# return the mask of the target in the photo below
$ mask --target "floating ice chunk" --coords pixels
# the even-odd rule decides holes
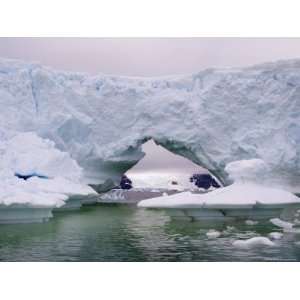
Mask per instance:
[[[258,224],[258,221],[248,220],[246,220],[245,223],[246,225],[250,225],[250,226]]]
[[[290,204],[300,204],[300,199],[291,193],[289,192],[278,189],[266,187],[255,183],[241,183],[239,182],[223,188],[221,188],[205,194],[194,194],[189,192],[185,192],[174,195],[158,197],[141,201],[138,205],[141,207],[153,207],[157,208],[161,207],[178,208],[201,207],[211,209],[243,209],[247,208],[250,209],[255,206],[266,207],[266,208],[274,206],[279,207],[284,207]]]
[[[234,226],[226,226],[226,230],[228,231],[232,231],[236,229],[235,228]]]
[[[274,218],[270,220],[271,223],[276,226],[281,228],[288,229],[292,229],[294,225],[294,224],[284,221],[278,218]]]
[[[217,238],[221,236],[221,232],[214,230],[209,230],[206,234],[209,239],[212,239]]]
[[[283,234],[284,233],[276,232],[271,232],[269,235],[270,238],[274,240],[277,240],[282,238]]]
[[[237,240],[233,242],[233,246],[239,248],[249,248],[259,246],[275,246],[275,243],[273,242],[269,239],[265,237],[255,237],[245,240]]]

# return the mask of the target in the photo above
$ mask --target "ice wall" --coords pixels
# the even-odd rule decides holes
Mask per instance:
[[[98,184],[108,179],[118,181],[120,176],[142,158],[141,144],[151,138],[172,152],[179,154],[208,169],[224,183],[230,182],[224,168],[228,162],[252,158],[262,158],[270,169],[273,179],[277,184],[294,191],[299,191],[300,159],[300,60],[283,61],[241,69],[208,69],[192,75],[157,78],[130,78],[104,75],[90,76],[83,74],[59,72],[40,65],[2,59],[0,63],[0,139],[6,139],[15,131],[35,131],[40,136],[52,140],[60,150],[68,152],[84,170],[85,182]]]

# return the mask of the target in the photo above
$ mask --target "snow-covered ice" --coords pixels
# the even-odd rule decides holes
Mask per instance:
[[[300,73],[300,60],[282,61],[238,69],[207,69],[191,75],[175,76],[156,78],[134,78],[102,75],[92,76],[85,74],[56,71],[38,64],[12,60],[0,59],[0,136],[1,140],[10,138],[16,132],[34,131],[40,136],[55,142],[58,149],[69,154],[83,169],[83,182],[99,184],[110,178],[117,184],[122,175],[143,157],[141,146],[145,141],[151,139],[171,151],[185,157],[209,170],[224,183],[229,184],[230,180],[224,169],[229,162],[253,158],[260,158],[267,164],[271,175],[263,178],[266,182],[270,181],[290,191],[299,191],[300,161]]]
[[[209,239],[213,239],[217,238],[221,236],[221,232],[217,231],[212,229],[213,230],[209,230],[206,234]]]
[[[276,232],[271,232],[270,234],[269,232],[269,237],[274,240],[277,240],[282,238],[283,234],[284,233]]]
[[[293,223],[287,222],[282,220],[278,218],[274,218],[270,220],[271,223],[276,226],[284,229],[292,229],[294,225]]]
[[[300,198],[287,191],[272,187],[265,186],[257,182],[256,175],[263,171],[267,172],[263,161],[256,159],[251,160],[244,160],[228,164],[225,169],[234,180],[234,184],[203,194],[196,194],[189,192],[183,192],[172,196],[155,198],[142,201],[138,204],[140,207],[157,208],[182,209],[195,208],[208,210],[212,209],[219,210],[225,216],[238,216],[238,213],[241,217],[252,216],[254,218],[258,216],[266,217],[270,214],[280,215],[284,210],[292,206],[300,205]]]
[[[82,170],[69,154],[56,149],[54,143],[48,140],[40,138],[32,132],[17,134],[11,138],[0,143],[0,203],[1,209],[5,209],[5,206],[11,206],[11,208],[22,208],[24,213],[31,213],[28,208],[57,208],[63,206],[69,197],[76,195],[87,195],[96,193],[90,187],[80,182]],[[21,176],[27,179],[18,178]]]
[[[249,239],[243,240],[237,240],[233,242],[233,246],[239,248],[245,249],[253,247],[262,246],[275,246],[275,243],[271,241],[271,240],[265,237],[254,237]]]

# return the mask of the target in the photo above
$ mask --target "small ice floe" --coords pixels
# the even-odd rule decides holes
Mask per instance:
[[[245,240],[238,240],[234,241],[232,245],[235,247],[240,248],[249,248],[257,246],[275,246],[275,243],[273,242],[269,239],[265,237],[255,237]]]
[[[245,223],[246,225],[250,225],[250,226],[258,224],[258,221],[248,220],[246,220]]]
[[[209,230],[206,234],[209,239],[213,239],[217,238],[221,236],[221,232],[217,231],[213,229],[211,230]]]
[[[269,237],[273,240],[278,240],[282,238],[283,234],[284,233],[276,232],[271,232],[269,235]]]
[[[288,222],[284,221],[278,218],[274,218],[270,220],[271,223],[276,226],[285,229],[283,230],[292,229],[294,225],[295,224]]]
[[[233,226],[227,226],[226,229],[227,231],[231,231],[235,230],[235,227]]]

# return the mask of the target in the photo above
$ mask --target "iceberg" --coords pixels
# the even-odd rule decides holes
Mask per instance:
[[[265,186],[260,183],[262,176],[258,176],[262,173],[265,177],[269,173],[267,165],[260,159],[245,160],[237,161],[228,164],[225,169],[234,183],[231,185],[203,194],[199,194],[188,192],[179,193],[175,195],[164,197],[160,197],[144,200],[138,203],[138,207],[165,209],[173,218],[184,218],[200,220],[207,219],[225,220],[238,219],[252,220],[276,218],[278,217],[285,218],[289,218],[300,206],[300,198],[289,192],[278,188]]]
[[[86,74],[58,71],[38,64],[12,60],[0,59],[0,140],[9,140],[16,132],[34,132],[39,136],[54,142],[58,150],[68,154],[83,170],[82,182],[97,185],[109,182],[118,183],[123,174],[144,157],[141,145],[150,139],[174,153],[182,156],[205,168],[219,179],[220,183],[227,185],[232,183],[225,169],[226,164],[235,161],[256,158],[262,159],[270,169],[270,176],[262,179],[267,182],[271,181],[278,186],[292,192],[300,192],[299,182],[300,170],[300,60],[279,61],[245,68],[207,69],[195,74],[154,78],[123,77],[102,75],[90,76]],[[30,166],[20,165],[20,172],[25,170]]]
[[[88,186],[80,182],[82,170],[69,154],[56,149],[53,142],[39,137],[34,132],[28,132],[17,134],[11,138],[0,143],[0,223],[10,223],[43,222],[52,217],[52,210],[62,208],[74,197],[95,194],[94,190]]]

